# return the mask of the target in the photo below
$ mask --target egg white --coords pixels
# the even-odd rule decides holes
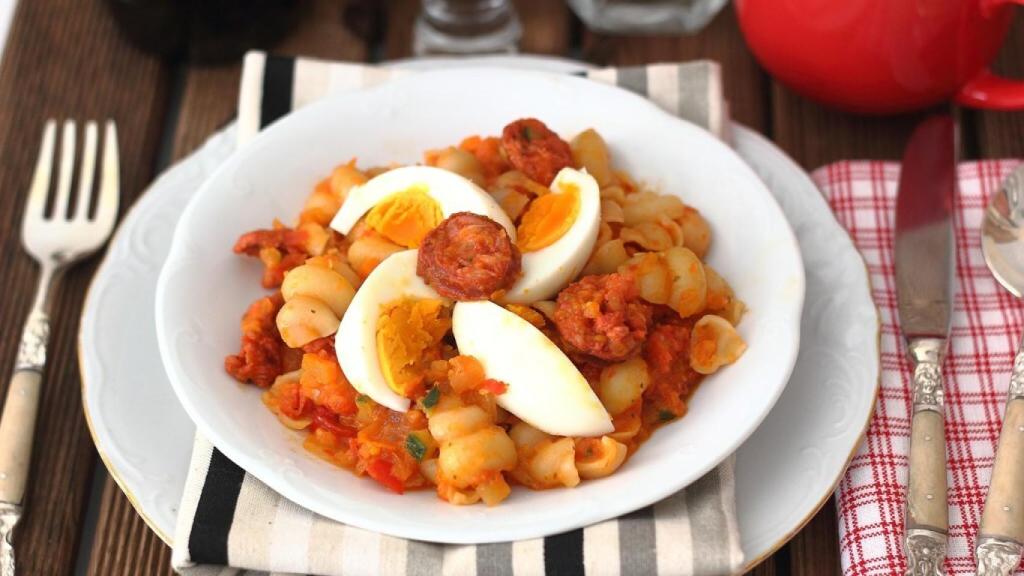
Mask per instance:
[[[504,227],[513,241],[515,240],[515,227],[500,205],[485,191],[469,180],[455,173],[435,167],[423,166],[408,166],[387,171],[352,189],[329,226],[346,235],[360,219],[376,205],[390,196],[417,186],[422,187],[427,195],[437,202],[444,218],[458,212],[469,212],[486,216]]]
[[[597,436],[614,431],[611,418],[584,377],[566,355],[537,328],[519,316],[490,301],[456,302],[453,312],[453,330],[460,354],[471,355],[481,363],[487,377],[504,382],[508,387],[506,392],[497,396],[498,404],[527,423],[547,433],[562,436]]]
[[[553,297],[583,270],[591,254],[599,232],[600,222],[600,190],[596,180],[585,171],[565,167],[556,176],[551,185],[552,193],[561,193],[562,185],[575,185],[579,192],[579,209],[576,220],[560,238],[546,248],[522,254],[522,276],[510,287],[502,298],[502,302],[527,304]]]
[[[408,250],[393,254],[380,263],[364,281],[353,298],[340,323],[335,340],[337,359],[346,377],[357,391],[368,396],[374,401],[395,411],[404,412],[409,408],[410,400],[391,390],[383,373],[377,351],[377,333],[379,320],[383,306],[404,298],[436,299],[449,302],[430,287],[416,274],[418,251]]]

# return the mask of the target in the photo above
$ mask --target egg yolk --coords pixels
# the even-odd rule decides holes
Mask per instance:
[[[543,195],[533,200],[522,218],[517,231],[517,245],[522,252],[532,252],[548,247],[559,239],[572,227],[579,213],[580,195],[578,187],[573,184],[560,184],[560,192]]]
[[[387,197],[372,208],[365,220],[369,226],[393,242],[408,248],[418,247],[427,233],[439,225],[443,218],[439,204],[427,193],[427,189],[421,184]]]
[[[430,364],[434,360],[441,359],[442,340],[451,327],[450,309],[439,300],[406,298],[384,306],[378,324],[376,336],[377,352],[382,372],[389,387],[395,392],[406,397],[413,397],[423,390]]]

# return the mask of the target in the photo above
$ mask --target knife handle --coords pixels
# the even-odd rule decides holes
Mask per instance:
[[[943,398],[943,380],[939,360],[943,342],[929,339],[910,343],[910,352],[915,364],[913,380],[913,409],[909,464],[909,476],[907,498],[905,547],[908,563],[907,576],[942,576],[945,556],[948,522],[946,462],[946,445],[944,431]]]
[[[1020,348],[1015,357],[1002,427],[996,453],[991,481],[979,528],[976,555],[979,576],[1010,574],[1020,561],[1024,540],[1024,348]]]

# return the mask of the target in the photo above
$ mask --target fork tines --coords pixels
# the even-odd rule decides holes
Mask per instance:
[[[73,198],[71,192],[76,170],[76,125],[72,120],[65,121],[61,130],[59,167],[55,186],[51,187],[57,132],[57,122],[51,119],[45,126],[42,142],[23,217],[22,230],[23,245],[34,258],[45,266],[61,266],[92,253],[100,247],[110,235],[117,217],[119,200],[119,165],[116,129],[112,121],[104,122],[102,155],[99,159],[99,177],[96,185],[97,153],[100,138],[98,122],[86,122],[77,172],[78,192]]]
[[[70,119],[63,122],[60,141],[61,151],[56,189],[50,197],[50,188],[56,132],[56,120],[47,121],[44,131],[41,148],[29,194],[26,216],[46,219],[91,222],[103,227],[112,226],[118,210],[119,178],[117,136],[114,122],[109,120],[104,123],[103,154],[101,161],[99,186],[94,187],[97,149],[99,137],[98,122],[90,121],[85,124],[83,148],[78,175],[78,192],[75,199],[71,196],[76,144],[76,123]],[[47,198],[53,198],[48,207]]]

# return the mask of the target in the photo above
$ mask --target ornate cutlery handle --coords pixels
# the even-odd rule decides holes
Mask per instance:
[[[45,352],[49,331],[49,321],[46,314],[35,309],[29,316],[24,329],[13,375],[10,382],[0,422],[0,503],[20,505],[23,499],[30,462],[40,389],[41,371],[45,362]]]
[[[944,431],[943,398],[943,381],[939,359],[944,343],[937,340],[923,339],[908,343],[910,354],[915,363],[913,382],[913,407],[906,517],[905,549],[908,562],[907,576],[942,576],[945,556],[948,522],[946,466],[946,447]]]
[[[11,538],[14,527],[20,518],[21,514],[21,507],[17,505],[4,503],[0,503],[0,576],[15,576],[15,565],[14,552]]]
[[[1024,539],[1024,341],[1022,341],[1014,360],[1004,418],[996,453],[992,477],[982,516],[976,550],[977,576],[1002,576],[1012,573],[1019,563],[1022,555]]]

